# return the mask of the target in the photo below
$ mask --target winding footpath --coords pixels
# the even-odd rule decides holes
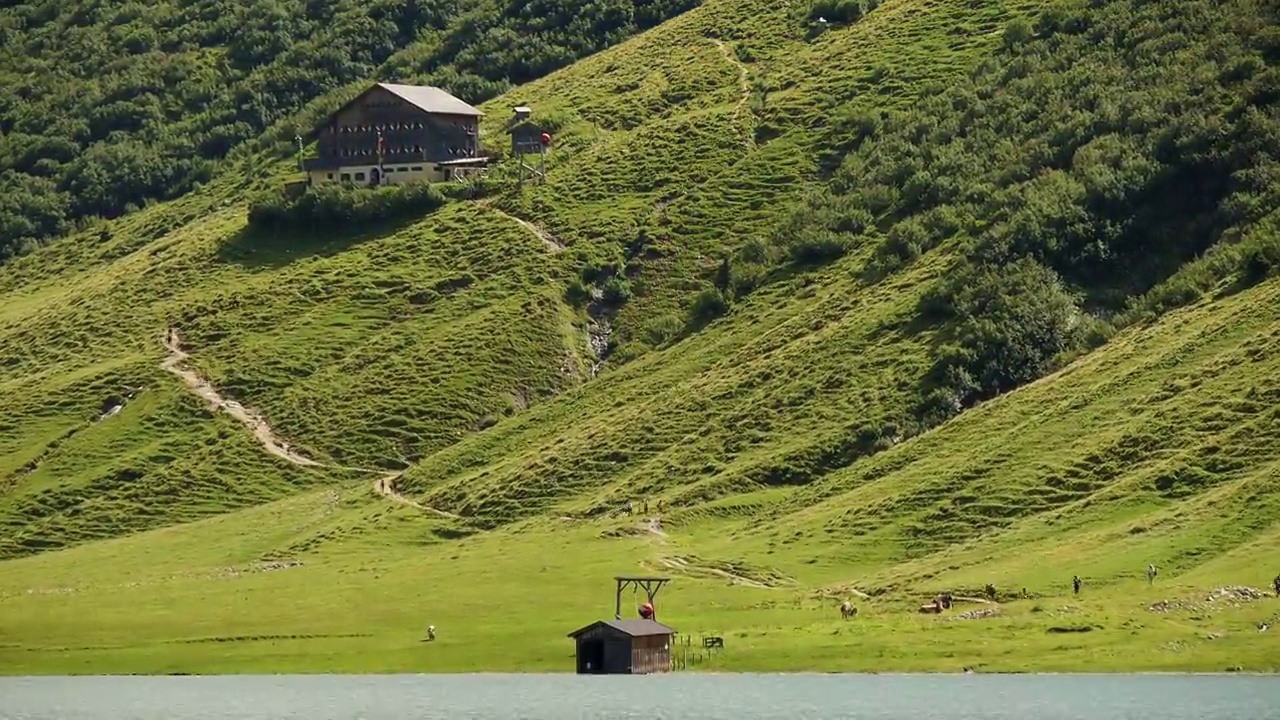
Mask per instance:
[[[312,467],[323,467],[321,463],[290,450],[288,444],[280,439],[261,415],[237,402],[223,397],[210,383],[195,372],[183,366],[190,356],[182,350],[180,337],[176,328],[171,328],[166,335],[165,344],[170,353],[161,364],[160,368],[178,376],[188,388],[208,402],[213,410],[226,412],[250,429],[258,441],[268,452],[297,466]]]
[[[742,108],[750,100],[752,89],[747,68],[735,55],[732,49],[725,43],[718,39],[711,40],[724,56],[738,71],[741,96],[735,105],[733,111],[733,118],[735,122],[740,119]],[[754,135],[750,132],[746,132],[746,140],[748,145],[754,146]]]
[[[396,488],[397,481],[402,477],[403,471],[391,472],[321,463],[290,449],[289,444],[280,437],[260,414],[236,401],[227,399],[206,379],[185,365],[190,356],[182,349],[181,338],[176,328],[170,328],[165,335],[164,344],[169,353],[160,365],[161,369],[176,375],[188,389],[206,400],[214,411],[225,412],[246,426],[267,452],[296,466],[343,470],[379,474],[373,482],[373,491],[386,499],[451,519],[462,519],[458,515],[418,503],[400,494]]]
[[[660,555],[656,561],[658,568],[647,562],[641,563],[652,571],[667,570],[705,576],[717,576],[728,580],[732,583],[762,589],[774,589],[774,586],[734,573],[717,568],[697,564],[684,557],[671,555]],[[650,517],[640,524],[639,528],[655,540],[658,545],[665,547],[667,536],[660,517]]]
[[[553,253],[557,253],[562,251],[566,248],[553,236],[545,230],[531,222],[510,214],[493,205],[491,197],[477,201],[477,205],[481,206],[518,224],[542,242],[547,249]]]

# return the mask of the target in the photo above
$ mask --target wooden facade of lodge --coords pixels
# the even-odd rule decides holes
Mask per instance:
[[[438,182],[450,180],[481,168],[488,160],[480,155],[479,122],[484,113],[440,89],[433,87],[377,83],[337,110],[313,135],[317,141],[317,157],[306,159],[302,164],[311,185],[340,182],[362,185],[399,184],[418,181]]]
[[[596,622],[569,634],[576,642],[577,674],[644,674],[669,672],[671,668],[671,652],[673,629],[654,620],[605,620]]]

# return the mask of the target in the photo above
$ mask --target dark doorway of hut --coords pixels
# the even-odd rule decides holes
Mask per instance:
[[[596,638],[584,640],[580,644],[577,657],[577,674],[603,674],[605,670],[605,648],[603,639]]]

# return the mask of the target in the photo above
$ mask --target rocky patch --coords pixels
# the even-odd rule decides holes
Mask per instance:
[[[1245,586],[1228,586],[1211,591],[1201,598],[1165,599],[1148,606],[1149,611],[1157,613],[1180,612],[1194,612],[1235,607],[1267,597],[1264,591]]]

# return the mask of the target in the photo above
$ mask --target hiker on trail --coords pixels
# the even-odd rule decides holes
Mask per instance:
[[[1273,587],[1277,596],[1280,597],[1280,575],[1277,575],[1273,582]]]
[[[427,632],[426,641],[434,641],[435,637],[435,626],[430,624],[427,628]]]
[[[1157,574],[1157,567],[1153,564],[1149,564],[1147,567],[1146,574],[1149,584],[1153,584],[1155,578]]]
[[[985,591],[987,596],[990,600],[995,601],[997,593],[994,585],[990,583],[986,585]]]
[[[1082,582],[1078,576],[1073,576],[1072,584],[1073,588],[1074,594],[1078,595],[1080,591]]]

